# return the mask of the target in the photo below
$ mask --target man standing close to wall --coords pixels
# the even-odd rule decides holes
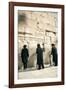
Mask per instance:
[[[44,68],[43,59],[43,51],[44,51],[40,46],[40,44],[37,44],[36,55],[37,53],[37,61],[38,69],[41,69],[41,67]]]
[[[26,47],[28,46],[24,45],[22,50],[21,53],[22,62],[25,70],[27,67],[28,60],[29,54],[28,49]]]
[[[58,64],[57,57],[58,59],[57,51],[57,47],[56,49],[55,44],[52,44],[52,48],[51,53],[53,57],[53,62],[56,67]]]

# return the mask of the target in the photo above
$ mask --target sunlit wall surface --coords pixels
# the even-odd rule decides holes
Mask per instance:
[[[51,50],[51,45],[53,42],[56,46],[56,48],[58,43],[57,36],[58,32],[57,31],[58,25],[57,27],[58,20],[57,22],[58,14],[55,12],[46,12],[42,11],[44,12],[37,11],[39,12],[35,11],[28,11],[18,10],[18,55],[19,69],[22,65],[21,58],[21,49],[22,49],[24,44],[26,44],[28,49],[29,49],[29,58],[28,67],[35,67],[36,65],[36,58],[37,60],[36,55],[36,50],[38,42],[41,46],[42,48],[43,46],[42,47],[43,42],[44,44],[45,51],[43,55],[44,60],[44,64],[50,64],[50,61],[52,57],[50,56]]]

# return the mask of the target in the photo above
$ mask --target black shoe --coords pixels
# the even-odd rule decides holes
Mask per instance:
[[[41,68],[38,68],[39,71]]]
[[[44,67],[41,68],[44,69]]]

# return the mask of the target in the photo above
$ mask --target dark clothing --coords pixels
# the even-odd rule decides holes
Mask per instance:
[[[44,68],[43,61],[43,49],[39,47],[39,48],[36,49],[37,57],[37,63],[39,67],[37,68],[40,69],[41,69],[41,65],[43,69]]]
[[[41,69],[41,67],[44,68],[43,62],[42,64],[38,64],[38,69]]]
[[[58,59],[57,50],[55,47],[53,47],[51,53],[53,56],[53,61],[55,64],[56,67],[58,63],[57,57]]]
[[[21,56],[23,65],[24,65],[24,69],[28,68],[27,67],[27,64],[29,55],[28,50],[27,48],[23,48],[21,52]]]

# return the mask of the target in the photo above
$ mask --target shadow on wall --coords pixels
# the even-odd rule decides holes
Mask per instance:
[[[36,50],[32,48],[30,48],[29,53],[28,66],[28,68],[35,67],[37,66],[37,61]],[[44,53],[43,52],[43,56],[44,64],[50,64],[51,62],[51,54],[50,56],[51,52],[49,49],[46,49]],[[18,56],[18,69],[19,69],[23,66],[21,58],[21,53],[19,53]]]

